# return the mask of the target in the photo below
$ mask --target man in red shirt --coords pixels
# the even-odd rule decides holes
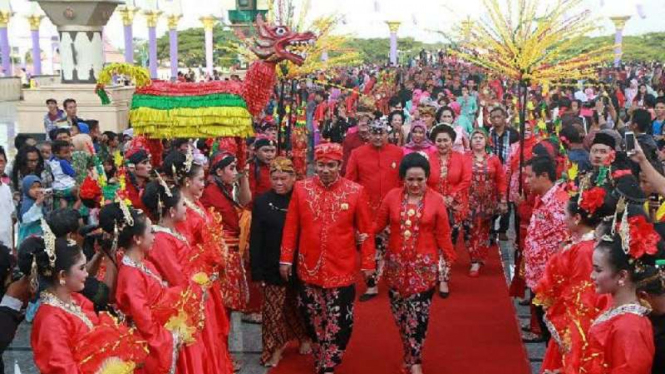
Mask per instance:
[[[342,146],[334,143],[324,143],[315,148],[315,169],[317,175],[312,178],[296,183],[289,206],[283,233],[280,262],[280,274],[287,282],[292,275],[292,266],[297,259],[297,276],[303,284],[299,293],[300,304],[316,343],[314,351],[317,373],[333,373],[336,366],[340,364],[352,332],[355,285],[359,264],[366,278],[374,275],[374,238],[369,235],[374,229],[364,188],[357,184],[341,177],[339,172],[342,158]]]
[[[349,129],[342,144],[343,148],[343,157],[341,170],[341,174],[345,176],[346,166],[348,164],[348,160],[353,150],[365,144],[369,141],[369,128],[370,116],[366,113],[358,113],[358,123],[356,127]]]
[[[370,127],[370,142],[353,150],[347,164],[345,178],[362,185],[365,189],[369,198],[371,212],[373,220],[375,219],[382,201],[387,193],[400,185],[399,166],[404,153],[401,148],[388,142],[388,135],[390,128],[387,122],[380,120],[375,120]],[[367,301],[375,297],[378,293],[378,281],[383,269],[383,257],[386,248],[388,233],[384,231],[375,238],[376,246],[376,257],[377,269],[376,276],[369,278],[367,284],[368,288],[365,294],[360,297],[361,302]]]
[[[265,136],[261,136],[256,139],[253,146],[255,155],[254,159],[249,162],[249,179],[250,189],[252,193],[252,202],[258,196],[266,192],[270,191],[271,187],[270,176],[270,163],[276,156],[277,151],[275,141],[271,138]]]

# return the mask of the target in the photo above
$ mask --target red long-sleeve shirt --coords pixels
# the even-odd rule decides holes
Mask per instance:
[[[362,186],[341,177],[329,186],[323,185],[319,178],[315,177],[295,184],[289,206],[283,234],[280,263],[293,264],[298,249],[297,267],[299,277],[303,282],[327,288],[343,287],[355,283],[359,266],[363,269],[375,269],[375,247],[372,223],[366,194]],[[356,232],[369,236],[360,246],[360,257],[356,241]]]
[[[382,148],[378,148],[370,144],[366,144],[352,151],[345,172],[345,178],[362,185],[365,189],[369,197],[372,216],[376,218],[381,202],[388,192],[395,188],[400,186],[399,170],[399,166],[403,156],[403,152],[401,148],[392,144],[386,144]]]

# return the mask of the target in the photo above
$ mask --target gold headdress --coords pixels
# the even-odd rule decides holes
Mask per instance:
[[[294,168],[293,163],[290,159],[282,156],[278,156],[272,161],[270,165],[270,173],[277,172],[296,173]]]
[[[134,226],[134,221],[129,208],[127,204],[123,199],[119,199],[119,204],[121,211],[122,211],[125,223],[130,226]]]
[[[41,226],[43,233],[43,238],[45,246],[45,250],[48,256],[49,260],[49,269],[45,271],[43,275],[47,276],[51,276],[52,272],[55,268],[56,256],[55,248],[55,244],[56,238],[50,227],[43,217],[41,220]]]
[[[184,164],[185,170],[185,174],[189,173],[191,169],[194,162],[193,148],[191,144],[188,144],[185,162]]]

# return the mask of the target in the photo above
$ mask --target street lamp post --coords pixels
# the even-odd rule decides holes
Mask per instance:
[[[402,22],[396,21],[386,21],[390,31],[390,63],[393,67],[397,65],[397,32]]]
[[[622,47],[623,31],[626,23],[632,16],[615,16],[609,18],[614,23],[615,27],[615,51],[614,66],[619,67],[621,62],[622,56]]]

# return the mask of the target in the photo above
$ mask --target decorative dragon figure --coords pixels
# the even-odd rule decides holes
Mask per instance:
[[[243,82],[231,81],[215,81],[200,83],[176,83],[161,81],[147,82],[142,86],[137,83],[137,89],[133,97],[130,113],[130,121],[136,132],[152,139],[184,137],[198,138],[229,137],[245,137],[253,135],[252,117],[264,109],[271,96],[276,79],[276,64],[286,59],[300,66],[306,58],[305,51],[317,38],[312,32],[297,33],[284,26],[269,25],[259,14],[256,21],[257,35],[254,40],[251,49],[260,59],[251,64]],[[117,73],[129,69],[125,66],[109,67],[105,74]]]

